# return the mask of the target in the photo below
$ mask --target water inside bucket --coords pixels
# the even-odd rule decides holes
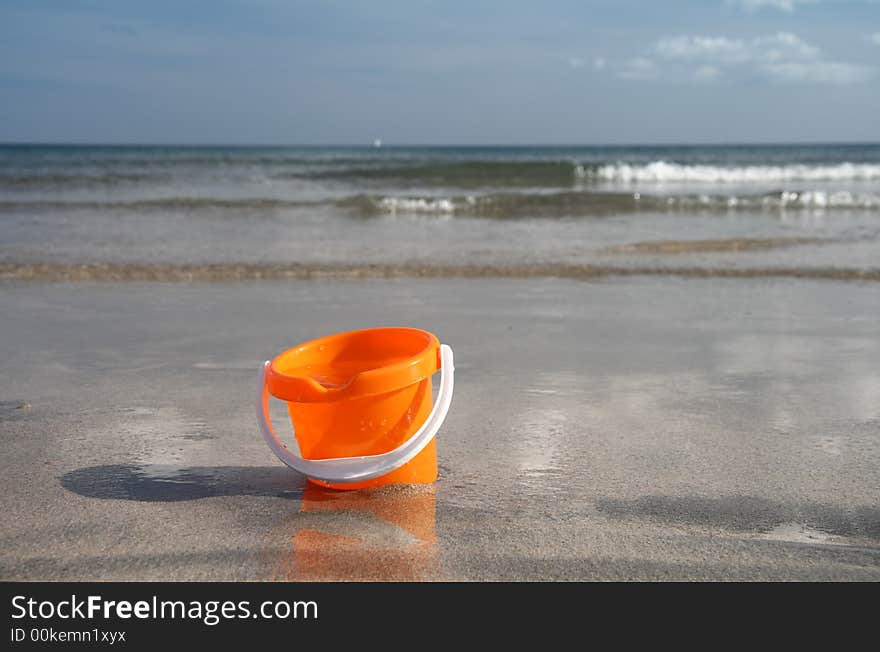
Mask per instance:
[[[385,357],[378,359],[336,360],[324,364],[312,364],[291,370],[289,375],[302,375],[310,377],[323,386],[329,389],[335,389],[344,387],[350,383],[355,376],[362,372],[381,367],[393,365],[409,359],[407,355],[391,358]]]

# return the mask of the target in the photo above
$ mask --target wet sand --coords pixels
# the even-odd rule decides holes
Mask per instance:
[[[734,252],[763,250],[809,244],[821,244],[823,240],[815,238],[739,238],[696,240],[671,240],[653,241],[633,243],[609,248],[607,252],[624,254],[637,253],[666,254],[672,255],[709,252]]]
[[[579,278],[415,278],[330,279],[217,282],[56,282],[9,280],[1,282],[0,465],[4,515],[0,527],[0,579],[186,579],[591,580],[657,579],[880,580],[880,342],[877,338],[880,286],[876,282],[755,277],[713,278],[596,275]],[[251,406],[258,363],[293,344],[334,331],[391,323],[431,328],[456,350],[456,396],[438,442],[440,478],[435,486],[352,493],[316,490],[274,458],[259,438]]]

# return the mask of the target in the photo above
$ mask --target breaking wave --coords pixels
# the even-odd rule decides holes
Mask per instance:
[[[341,199],[305,200],[300,201],[266,198],[219,199],[198,197],[174,197],[128,201],[0,200],[0,211],[43,210],[61,211],[66,210],[174,212],[188,213],[203,210],[236,211],[249,214],[297,208],[305,209],[335,206],[350,214],[362,216],[397,215],[462,216],[503,219],[507,218],[605,216],[646,212],[710,212],[748,210],[764,212],[795,210],[835,210],[839,209],[880,210],[880,194],[815,190],[786,190],[760,194],[688,194],[666,195],[637,192],[597,192],[563,191],[493,193],[444,196],[398,196],[359,194]]]
[[[385,196],[359,195],[338,202],[341,206],[366,215],[456,215],[499,218],[534,217],[598,216],[648,211],[718,211],[741,210],[775,211],[809,209],[857,209],[880,210],[880,195],[844,191],[830,192],[815,190],[804,191],[787,190],[764,194],[726,195],[692,194],[680,195],[648,195],[643,193],[557,192],[535,193],[502,193],[445,197],[423,196]]]
[[[734,183],[768,183],[798,181],[865,181],[880,180],[880,164],[868,163],[842,163],[830,165],[808,165],[804,164],[731,166],[701,165],[687,165],[659,160],[644,164],[617,163],[595,166],[576,166],[575,173],[579,178],[624,183],[649,182]]]

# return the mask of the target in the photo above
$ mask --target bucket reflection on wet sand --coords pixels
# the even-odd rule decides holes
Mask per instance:
[[[300,513],[286,522],[284,526],[297,528],[291,539],[291,554],[282,564],[280,579],[306,581],[336,580],[357,581],[421,581],[435,578],[439,572],[435,528],[435,490],[433,486],[394,486],[354,492],[342,492],[323,488],[308,483],[303,494]]]

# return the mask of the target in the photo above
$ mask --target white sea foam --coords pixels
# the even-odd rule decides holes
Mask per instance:
[[[880,195],[842,191],[831,192],[819,190],[788,191],[760,196],[735,196],[721,197],[702,194],[697,196],[695,203],[691,197],[684,197],[680,199],[681,203],[686,204],[696,203],[703,206],[722,205],[732,208],[755,208],[759,206],[769,208],[880,208]]]
[[[380,208],[384,211],[392,214],[401,213],[415,213],[448,214],[461,210],[462,206],[453,200],[446,198],[418,198],[396,197],[384,197],[378,203]],[[473,197],[468,197],[466,201],[473,203]]]
[[[787,191],[781,193],[778,198],[779,205],[783,207],[790,206],[815,207],[819,208],[830,207],[873,208],[880,207],[880,195],[860,194],[843,191],[832,192],[820,191],[807,191],[801,192]]]
[[[796,181],[859,181],[880,180],[880,164],[870,163],[842,163],[831,165],[784,165],[778,166],[764,165],[742,166],[686,165],[659,160],[641,165],[618,163],[591,168],[577,166],[574,171],[578,177],[620,182],[696,182],[719,183],[750,183]]]
[[[369,198],[369,210],[392,215],[430,215],[440,217],[450,217],[454,215],[479,215],[497,217],[514,217],[624,213],[635,210],[764,210],[865,209],[880,210],[880,194],[840,190],[834,191],[818,189],[787,189],[780,192],[764,193],[699,193],[671,194],[566,192],[558,193],[523,193],[475,195],[452,197],[422,196],[390,196]]]

